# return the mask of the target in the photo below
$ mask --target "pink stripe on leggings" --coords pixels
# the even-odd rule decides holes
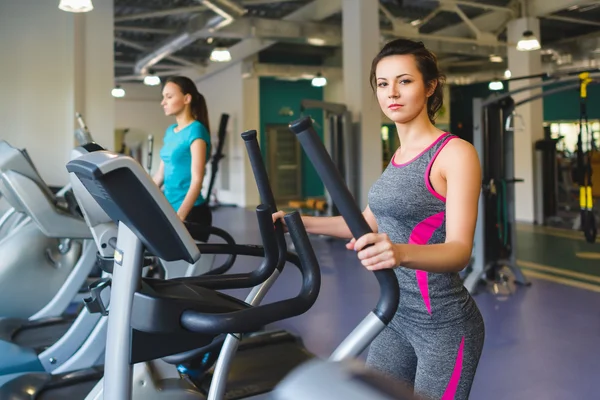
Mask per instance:
[[[417,224],[411,233],[408,243],[411,244],[423,245],[427,244],[436,230],[441,226],[444,221],[445,212],[443,211],[429,217]],[[416,279],[426,307],[429,314],[431,314],[431,307],[428,286],[428,275],[426,271],[416,270]]]
[[[454,400],[458,387],[462,370],[463,358],[464,342],[465,340],[463,335],[460,345],[452,374],[449,382],[444,393],[441,398],[441,400]]]

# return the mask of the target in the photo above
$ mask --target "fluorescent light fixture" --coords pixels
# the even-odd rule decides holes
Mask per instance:
[[[111,93],[113,97],[120,98],[124,97],[125,95],[125,90],[120,87],[121,86],[116,86],[116,87],[112,89]]]
[[[491,54],[489,58],[490,62],[499,63],[503,62],[503,58],[500,56]]]
[[[217,47],[212,51],[210,56],[210,60],[216,62],[226,62],[231,61],[231,55],[228,49],[226,48],[221,48]]]
[[[517,44],[516,50],[521,51],[530,51],[537,50],[541,48],[540,44],[538,40],[531,30],[529,30],[524,32],[522,37]]]
[[[58,7],[60,9],[67,12],[79,13],[88,12],[94,9],[91,0],[61,0]]]
[[[144,77],[144,84],[150,86],[154,86],[159,85],[161,81],[159,76],[154,75],[148,75]]]
[[[502,90],[504,87],[502,82],[500,81],[493,81],[489,83],[489,89],[495,91]]]
[[[307,42],[312,45],[317,46],[322,46],[326,44],[326,42],[324,39],[317,37],[309,37],[308,39],[307,37]]]
[[[319,73],[313,78],[311,82],[312,86],[317,87],[322,87],[326,85],[327,83],[327,81],[325,77],[324,77]]]

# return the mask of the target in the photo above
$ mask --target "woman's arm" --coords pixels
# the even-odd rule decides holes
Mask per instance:
[[[352,239],[352,234],[347,224],[342,216],[328,217],[302,216],[302,221],[307,232],[313,234],[330,236],[345,239]],[[363,216],[370,226],[373,232],[377,232],[378,226],[375,218],[368,205],[363,212]],[[281,218],[283,222],[284,211],[280,211],[272,215],[274,219]]]
[[[155,183],[159,188],[163,185],[164,181],[164,163],[161,159],[158,170],[154,173],[153,180]]]
[[[191,165],[191,180],[189,189],[177,213],[183,222],[193,207],[201,192],[204,178],[206,159],[206,151],[207,145],[205,141],[201,139],[198,139],[193,141],[190,147],[191,156],[192,160]]]
[[[358,256],[362,263],[370,270],[386,268],[402,267],[437,273],[461,271],[469,262],[471,256],[475,228],[478,210],[478,202],[481,186],[481,170],[478,156],[473,146],[467,142],[460,140],[451,140],[437,158],[447,184],[446,197],[446,243],[427,245],[403,244],[392,244],[386,235],[368,234],[357,240],[355,248],[359,251]],[[365,249],[366,244],[375,244]]]

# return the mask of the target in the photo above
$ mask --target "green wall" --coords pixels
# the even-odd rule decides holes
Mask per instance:
[[[468,141],[472,141],[472,99],[476,97],[487,98],[495,92],[489,90],[487,82],[470,85],[460,86],[452,86],[450,91],[451,95],[451,131]],[[543,109],[544,121],[571,120],[578,120],[580,111],[579,100],[579,89],[573,89],[547,96],[543,98]],[[587,103],[588,119],[600,119],[600,85],[590,85],[588,88],[588,99]],[[505,93],[508,86],[505,81],[505,89],[494,93]],[[544,90],[551,90],[559,85],[553,85],[552,87]]]
[[[260,145],[265,159],[266,146],[267,142],[265,136],[266,126],[270,124],[286,124],[301,117],[300,108],[300,102],[304,99],[323,100],[323,88],[312,87],[310,80],[286,81],[263,77],[260,81]],[[302,149],[302,197],[324,196],[324,187],[318,175]],[[315,121],[314,128],[322,139],[323,137],[323,110],[305,110],[304,115],[310,115]],[[290,115],[283,115],[279,112],[285,108],[289,108],[294,114]]]
[[[555,94],[547,96],[543,98],[544,106],[544,121],[571,120],[578,120],[580,111],[579,94],[579,88],[571,89]],[[589,85],[587,89],[587,109],[588,119],[600,119],[600,85]],[[553,88],[559,87],[554,84]]]

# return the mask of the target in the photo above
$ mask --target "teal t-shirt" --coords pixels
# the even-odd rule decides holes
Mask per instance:
[[[206,163],[210,159],[211,149],[210,134],[204,125],[198,121],[195,121],[190,124],[178,132],[173,131],[177,124],[170,125],[166,131],[160,154],[161,159],[164,163],[164,193],[171,206],[177,211],[183,202],[186,196],[190,186],[192,176],[191,171],[191,164],[192,160],[190,148],[192,142],[199,138],[206,142]],[[200,205],[205,201],[201,193],[193,205]]]

